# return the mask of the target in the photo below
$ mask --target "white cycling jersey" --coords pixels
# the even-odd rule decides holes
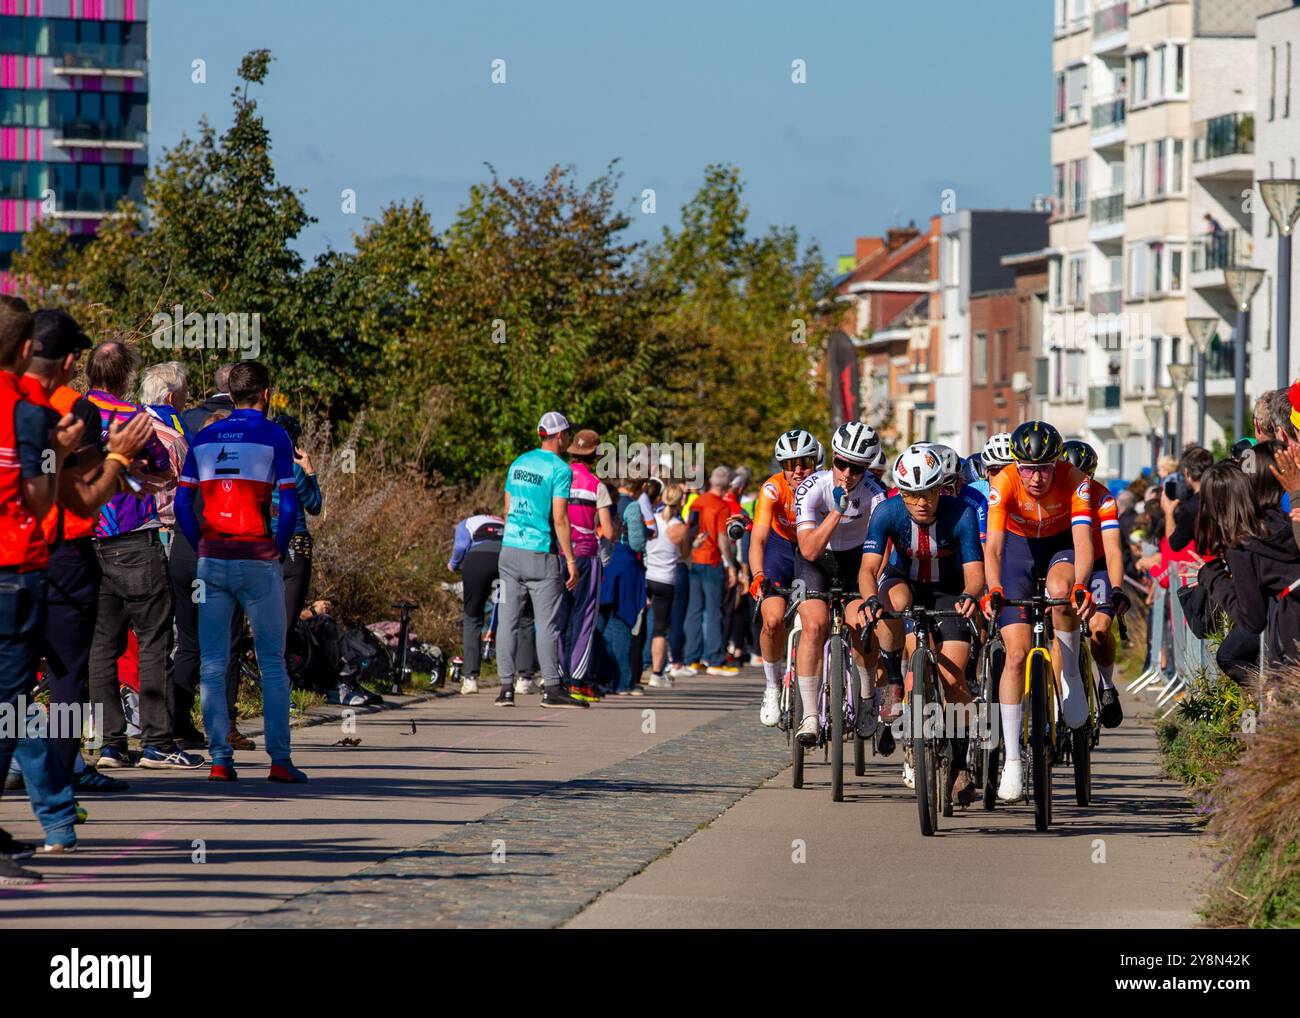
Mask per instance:
[[[870,473],[866,473],[849,493],[850,499],[849,505],[832,534],[827,547],[834,551],[843,551],[862,547],[866,539],[871,512],[888,497],[886,490]],[[832,469],[824,469],[811,475],[800,485],[795,494],[797,531],[817,528],[836,505],[832,490],[836,487]]]

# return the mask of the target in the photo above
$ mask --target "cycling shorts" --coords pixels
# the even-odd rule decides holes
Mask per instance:
[[[1104,558],[1098,558],[1094,563],[1093,570],[1089,582],[1089,588],[1093,602],[1098,612],[1112,618],[1116,614],[1111,602],[1113,589]]]
[[[1001,581],[1006,599],[1022,600],[1035,596],[1038,580],[1044,580],[1051,568],[1062,562],[1074,563],[1073,537],[1070,528],[1059,534],[1041,538],[1028,538],[1009,532],[1005,532],[1001,566]],[[1029,609],[1009,606],[1004,608],[999,616],[999,625],[1029,624]]]
[[[817,561],[809,561],[796,551],[795,566],[796,580],[802,581],[806,596],[829,593],[832,580],[838,577],[841,589],[846,593],[857,594],[859,589],[858,577],[864,550],[860,546],[843,550],[826,549]]]
[[[779,592],[773,591],[766,596],[787,596],[795,578],[795,558],[797,553],[794,544],[771,530],[764,546],[763,569],[765,579],[783,589]]]
[[[887,610],[891,606],[886,594],[897,584],[906,584],[911,591],[913,605],[932,611],[950,611],[955,609],[958,597],[963,591],[962,585],[945,585],[917,582],[900,571],[887,569],[881,578],[879,585],[879,598]],[[940,642],[970,642],[973,637],[969,621],[961,618],[945,618],[936,621],[935,626]],[[909,622],[907,628],[911,630],[912,626]]]

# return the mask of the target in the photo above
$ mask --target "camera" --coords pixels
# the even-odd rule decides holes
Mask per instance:
[[[730,540],[734,542],[739,542],[750,528],[750,524],[748,520],[731,520],[727,526],[727,535]]]
[[[1164,484],[1164,491],[1166,496],[1171,499],[1183,502],[1190,498],[1193,492],[1181,472],[1175,472],[1166,478]]]

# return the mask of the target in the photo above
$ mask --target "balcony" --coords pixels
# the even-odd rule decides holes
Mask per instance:
[[[1118,383],[1090,384],[1088,391],[1088,410],[1090,414],[1109,411],[1118,411],[1121,407],[1122,400],[1121,387]]]
[[[1254,177],[1255,123],[1253,113],[1233,113],[1201,121],[1193,127],[1193,172],[1198,179],[1213,179],[1227,182],[1236,179],[1248,180]]]
[[[1092,127],[1094,131],[1100,131],[1115,126],[1124,124],[1126,116],[1126,97],[1122,96],[1116,98],[1095,103],[1092,108]]]
[[[1090,214],[1091,225],[1098,226],[1124,221],[1124,195],[1122,190],[1094,196],[1091,201]]]
[[[54,72],[64,74],[110,74],[122,76],[142,76],[146,70],[148,61],[144,47],[132,45],[85,45],[73,47],[51,55]]]
[[[58,191],[58,206],[54,214],[56,218],[102,218],[105,214],[113,212],[121,199],[126,198],[137,203],[142,202],[142,188],[138,186],[128,192],[96,190]]]
[[[1212,343],[1206,357],[1206,375],[1207,383],[1217,380],[1235,380],[1234,363],[1236,345],[1234,341],[1223,341],[1217,338]],[[1249,378],[1250,350],[1247,346],[1246,355],[1246,377]]]
[[[57,135],[55,144],[67,147],[143,148],[147,140],[147,131],[140,127],[128,124],[112,124],[97,120],[60,120],[51,117],[50,127]]]
[[[1126,30],[1128,23],[1128,2],[1120,2],[1095,12],[1093,19],[1093,30],[1094,36],[1101,36]]]
[[[1095,289],[1090,293],[1088,310],[1091,315],[1115,315],[1120,313],[1122,306],[1122,292],[1119,286],[1107,289]]]
[[[1249,264],[1253,256],[1253,238],[1249,232],[1235,228],[1217,234],[1196,239],[1192,244],[1191,270],[1193,274],[1192,285],[1198,287],[1225,285],[1222,272],[1226,267],[1236,264]],[[1205,278],[1197,279],[1198,274]]]

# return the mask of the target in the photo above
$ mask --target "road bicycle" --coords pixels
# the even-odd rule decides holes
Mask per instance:
[[[1000,682],[1005,662],[1005,647],[997,626],[991,626],[980,650],[978,672],[979,678],[976,696],[977,712],[977,723],[984,736],[971,748],[972,775],[981,794],[983,809],[992,811],[996,805],[1001,763],[1000,742],[997,736],[997,728],[1000,724]]]
[[[1087,724],[1071,734],[1063,725],[1057,748],[1057,758],[1064,764],[1072,764],[1077,805],[1087,806],[1091,803],[1092,789],[1091,753],[1099,745],[1101,732],[1098,676],[1095,670],[1089,640],[1085,634],[1080,638],[1079,659],[1079,673],[1085,680],[1089,713]],[[1127,641],[1127,630],[1123,614],[1116,612],[1120,641]]]
[[[946,722],[947,706],[934,647],[939,641],[935,632],[936,624],[943,619],[966,617],[960,612],[953,610],[934,610],[915,605],[901,610],[882,610],[877,612],[877,619],[911,621],[916,644],[908,665],[911,687],[904,719],[904,744],[911,747],[912,763],[920,829],[923,836],[932,836],[938,829],[939,816],[953,816],[952,790],[953,784],[965,760],[959,759],[962,738],[949,734]]]

